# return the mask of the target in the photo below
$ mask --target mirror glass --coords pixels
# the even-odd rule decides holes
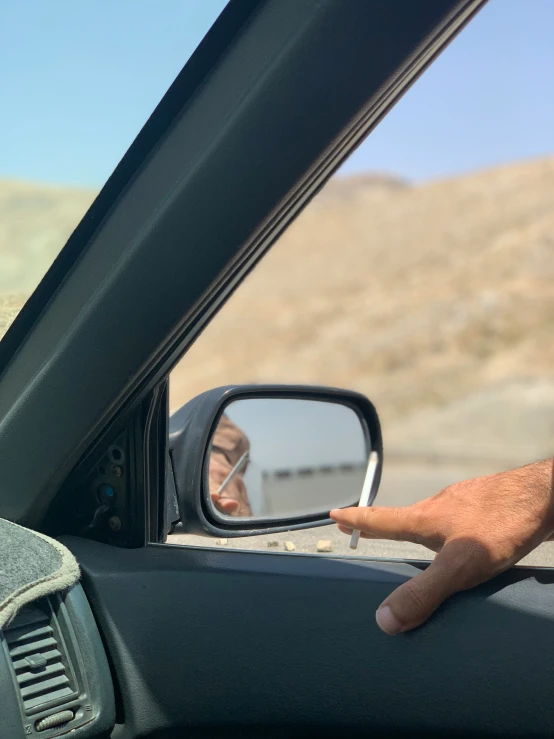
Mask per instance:
[[[335,403],[300,399],[270,398],[239,399],[229,404],[220,418],[210,444],[206,480],[209,489],[206,494],[216,516],[220,518],[273,519],[302,517],[357,503],[362,488],[370,446],[358,415],[349,407]]]

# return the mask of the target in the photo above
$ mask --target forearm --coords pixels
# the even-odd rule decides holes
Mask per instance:
[[[521,487],[521,495],[518,503],[523,506],[528,505],[532,509],[537,498],[544,501],[542,509],[538,508],[537,515],[542,516],[541,524],[544,532],[543,541],[554,541],[554,460],[544,460],[524,466],[514,471],[513,484]]]

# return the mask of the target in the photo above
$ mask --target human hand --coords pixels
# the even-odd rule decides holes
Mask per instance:
[[[360,529],[362,538],[401,540],[420,544],[436,552],[437,556],[427,569],[402,585],[386,598],[377,611],[376,620],[381,629],[391,635],[407,631],[423,624],[449,596],[481,584],[512,566],[552,535],[554,526],[553,461],[545,461],[511,471],[473,479],[449,486],[434,496],[404,508],[368,507],[333,510],[330,515],[343,533],[350,535],[353,529]]]
[[[221,493],[218,492],[222,484],[234,467],[223,454],[211,451],[208,474],[210,495],[213,504],[222,513],[233,516],[247,516],[251,515],[250,507],[248,501],[247,493],[242,474],[237,473]]]
[[[210,497],[215,507],[221,512],[227,515],[247,517],[252,515],[245,484],[243,478],[244,469],[240,469],[221,493],[219,492],[221,485],[244,454],[250,450],[250,444],[244,432],[231,421],[226,415],[222,415],[219,421],[213,437],[208,472]]]

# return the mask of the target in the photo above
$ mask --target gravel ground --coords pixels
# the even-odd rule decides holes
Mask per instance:
[[[282,534],[218,540],[205,537],[176,534],[169,538],[167,542],[192,546],[211,547],[271,552],[286,554],[285,542],[292,542],[296,553],[316,553],[318,542],[324,540],[330,543],[331,552],[323,552],[320,556],[336,555],[427,560],[432,559],[434,553],[421,546],[403,542],[366,540],[361,539],[355,552],[349,549],[349,538],[338,531],[337,527],[333,525],[300,531],[293,531]],[[490,465],[483,464],[469,468],[454,465],[428,466],[411,464],[390,466],[386,470],[378,496],[378,505],[407,505],[430,495],[455,481],[497,471]],[[554,567],[554,542],[545,543],[521,562],[526,565]]]
[[[175,535],[169,538],[167,543],[182,544],[190,546],[210,547],[281,553],[286,555],[285,542],[293,542],[297,553],[316,553],[318,540],[332,541],[332,555],[375,557],[387,559],[402,559],[429,560],[433,558],[434,553],[421,546],[404,542],[361,540],[355,553],[348,546],[349,538],[340,533],[335,525],[302,531],[283,534],[222,540],[226,543],[221,543],[217,540],[197,536]],[[523,560],[520,564],[544,567],[554,567],[554,542],[549,542],[544,544]],[[330,556],[329,553],[320,553],[319,556]],[[277,541],[277,546],[272,545]]]
[[[300,532],[291,532],[286,534],[229,539],[220,544],[218,540],[196,536],[174,535],[168,539],[168,543],[192,546],[238,549],[253,551],[268,551],[287,555],[284,542],[293,542],[297,553],[317,553],[317,542],[321,539],[332,542],[332,555],[374,557],[389,559],[398,559],[431,560],[435,554],[425,548],[417,545],[404,542],[361,540],[355,554],[348,546],[349,538],[341,534],[334,525]],[[554,567],[554,542],[549,542],[542,545],[522,561],[521,564],[542,567]],[[329,553],[320,553],[319,556],[330,556]],[[272,546],[275,541],[278,546]]]

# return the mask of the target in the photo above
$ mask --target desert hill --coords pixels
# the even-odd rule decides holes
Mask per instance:
[[[529,434],[523,441],[537,449],[554,447],[554,427],[547,418],[535,425],[526,410],[526,403],[554,411],[554,158],[545,158],[415,186],[385,174],[335,178],[308,207],[242,285],[175,370],[172,379],[171,407],[175,409],[202,390],[221,384],[240,382],[290,382],[329,384],[361,390],[375,401],[391,439],[403,445],[418,435],[441,443],[450,432],[454,443],[465,443],[453,433],[451,419],[469,419],[496,438],[490,443],[510,447],[523,433],[517,422],[524,413]],[[0,313],[0,332],[26,292],[35,285],[94,197],[93,192],[0,181]],[[500,435],[488,421],[504,409],[514,430]],[[466,441],[474,437],[466,427]]]
[[[269,381],[319,383],[359,389],[374,400],[394,438],[406,440],[399,429],[406,417],[429,408],[441,408],[477,393],[477,402],[489,392],[503,395],[506,383],[513,389],[506,394],[521,408],[518,380],[533,385],[551,402],[548,385],[554,378],[554,162],[554,158],[508,166],[463,177],[413,187],[397,181],[375,183],[369,178],[334,180],[303,213],[223,309],[173,374],[172,403],[174,407],[203,389],[225,382]],[[546,444],[554,443],[554,428],[547,432],[542,424],[540,434]],[[488,418],[491,405],[482,408]]]

